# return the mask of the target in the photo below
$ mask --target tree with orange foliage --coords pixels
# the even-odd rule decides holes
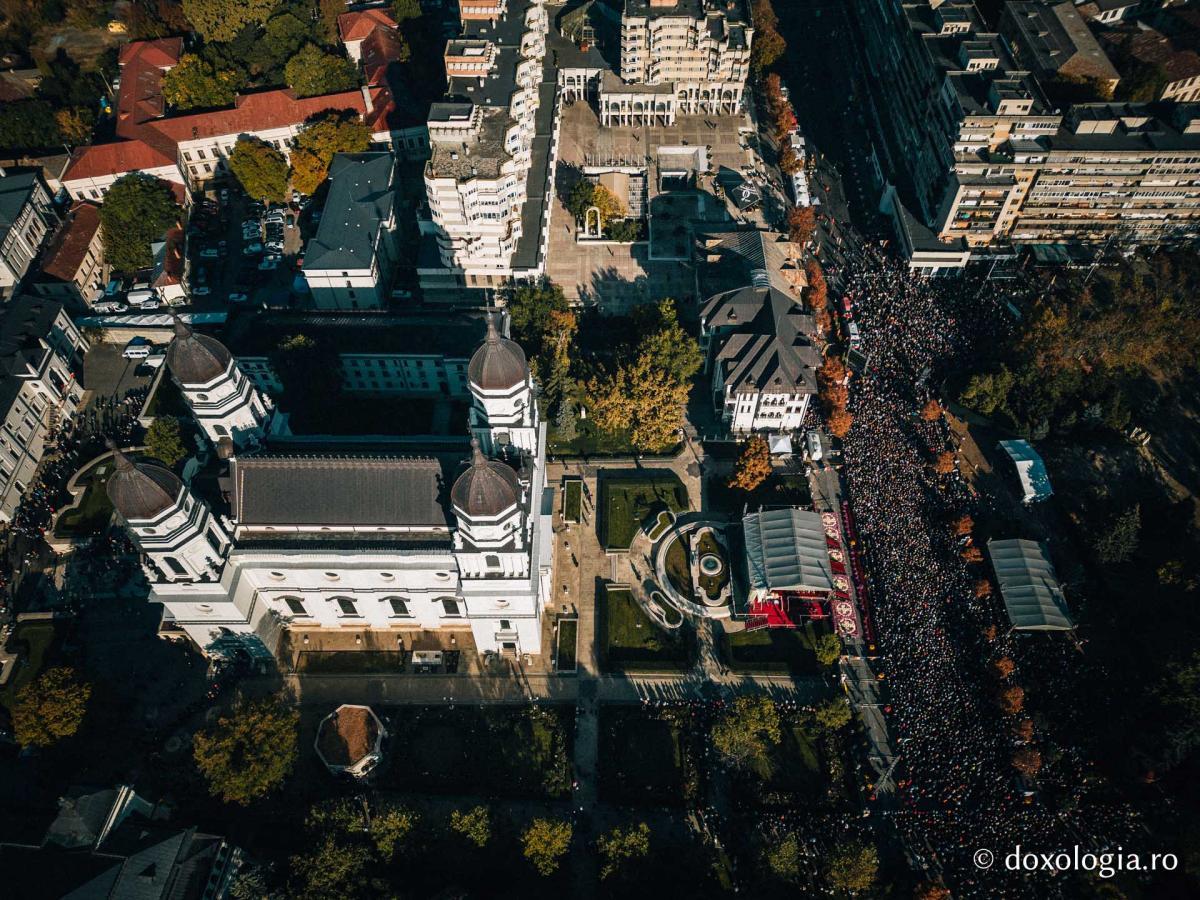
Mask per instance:
[[[935,472],[940,475],[947,475],[951,473],[955,470],[955,456],[953,452],[947,450],[939,453],[935,459],[933,466]]]
[[[1036,777],[1042,766],[1042,758],[1039,750],[1032,747],[1022,747],[1015,751],[1012,757],[1012,766],[1029,779]]]
[[[1019,721],[1013,728],[1013,733],[1020,741],[1028,742],[1032,740],[1034,732],[1034,725],[1031,719],[1026,718]]]
[[[810,258],[806,263],[805,272],[808,285],[806,299],[810,308],[814,310],[823,309],[828,306],[828,290],[821,266],[815,259]]]
[[[789,146],[781,154],[779,160],[779,169],[786,175],[791,175],[801,171],[804,165],[803,161],[797,153]]]
[[[960,554],[963,561],[969,564],[980,564],[983,560],[982,550],[975,546],[967,546]]]
[[[992,583],[987,579],[976,579],[974,587],[974,596],[978,599],[984,599],[991,596],[993,592]]]
[[[941,418],[943,410],[937,400],[931,398],[924,406],[921,412],[921,416],[924,421],[930,422],[934,422]]]
[[[991,642],[995,641],[998,635],[998,629],[993,625],[989,625],[984,628],[982,633],[986,641]]]
[[[958,536],[965,536],[970,534],[974,528],[974,523],[973,519],[970,515],[964,514],[954,520],[953,525],[954,534]]]
[[[934,882],[925,882],[917,886],[914,892],[914,900],[950,900],[951,896],[950,890]]]
[[[853,416],[846,409],[838,409],[829,414],[826,420],[827,428],[832,435],[840,439],[844,439],[848,434],[853,422]]]
[[[752,492],[770,476],[772,469],[769,446],[761,436],[755,435],[745,445],[738,459],[733,477],[727,485],[731,488]]]
[[[1008,678],[1015,670],[1015,664],[1011,658],[1005,656],[999,658],[993,662],[992,667],[997,676],[1003,680]]]
[[[999,690],[998,701],[1001,710],[1008,715],[1016,715],[1024,709],[1024,690],[1018,685],[1010,685]]]
[[[789,209],[787,221],[789,230],[789,240],[801,246],[805,246],[811,239],[816,229],[816,216],[815,209],[810,206],[794,206]]]

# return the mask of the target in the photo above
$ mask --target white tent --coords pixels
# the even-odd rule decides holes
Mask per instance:
[[[819,513],[793,508],[783,508],[748,514],[742,519],[750,588],[752,592],[773,591],[829,591],[833,589],[832,572],[824,525]]]
[[[1044,462],[1031,444],[1024,440],[1008,440],[999,442],[999,446],[1007,453],[1014,463],[1023,491],[1023,502],[1029,503],[1046,499],[1053,493]]]
[[[1045,631],[1074,629],[1074,624],[1069,615],[1063,593],[1045,545],[1039,542],[1021,539],[989,540],[988,549],[1004,603],[1014,629]]]

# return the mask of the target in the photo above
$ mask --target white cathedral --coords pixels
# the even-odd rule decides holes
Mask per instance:
[[[159,462],[132,459],[114,448],[117,468],[106,485],[109,497],[142,553],[154,600],[164,605],[164,624],[183,631],[205,653],[222,656],[239,647],[256,656],[276,652],[284,631],[346,630],[396,633],[398,645],[413,631],[469,631],[479,653],[540,654],[542,611],[549,602],[552,548],[550,503],[545,501],[545,426],[539,422],[532,379],[521,347],[501,335],[489,317],[487,336],[467,366],[471,393],[470,446],[451,453],[365,453],[325,442],[313,446],[271,441],[273,406],[246,378],[225,346],[178,321],[166,362],[205,435],[231,449],[227,475],[220,478],[220,500],[209,505]]]

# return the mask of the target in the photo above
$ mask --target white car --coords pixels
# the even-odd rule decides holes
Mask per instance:
[[[192,296],[207,296],[211,294],[211,288],[206,285],[202,285],[193,288],[191,292]]]
[[[219,250],[216,248],[206,248],[199,254],[201,258],[208,259],[216,259],[219,255]]]
[[[249,298],[247,294],[239,292],[237,293],[231,293],[228,297],[228,302],[232,304],[236,304],[248,302]]]
[[[261,230],[257,225],[252,227],[244,227],[242,231],[243,237],[245,240],[258,238],[261,234]]]
[[[150,354],[152,349],[152,345],[146,338],[138,336],[130,340],[123,351],[123,356],[127,359],[146,359]]]
[[[108,314],[119,313],[124,309],[123,305],[115,301],[102,301],[92,305],[92,311],[102,314]]]
[[[255,242],[246,245],[243,249],[243,254],[249,256],[258,254],[263,251],[263,246],[261,243]]]
[[[263,258],[263,260],[259,263],[258,268],[261,271],[272,271],[278,268],[280,260],[279,256],[270,255]]]
[[[276,254],[282,254],[284,247],[282,241],[268,241],[265,246],[270,251]]]

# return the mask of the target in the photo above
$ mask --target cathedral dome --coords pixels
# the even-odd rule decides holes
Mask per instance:
[[[489,314],[487,321],[487,337],[471,358],[468,368],[468,376],[471,384],[483,390],[508,390],[525,383],[529,374],[525,355],[519,344],[500,336],[493,319]]]
[[[154,518],[175,504],[183,488],[182,481],[166,468],[154,463],[133,463],[110,439],[109,446],[113,453],[116,469],[107,481],[106,492],[115,509],[127,520],[141,520]]]
[[[516,473],[503,462],[488,460],[483,454],[477,439],[472,439],[473,463],[455,482],[450,495],[455,509],[470,518],[492,518],[513,507],[520,500],[521,488]]]
[[[188,385],[205,384],[212,381],[226,371],[232,358],[226,347],[214,338],[195,334],[191,328],[176,316],[174,324],[175,337],[166,351],[166,362],[172,373],[181,384]]]

